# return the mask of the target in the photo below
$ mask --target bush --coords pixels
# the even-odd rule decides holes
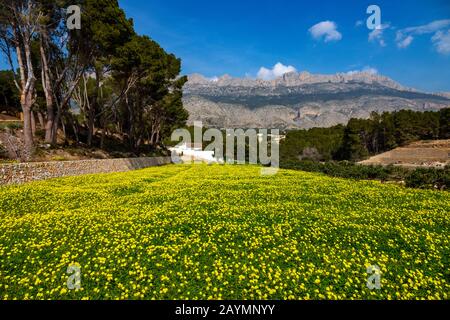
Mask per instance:
[[[406,186],[411,188],[432,189],[446,190],[450,184],[450,167],[448,166],[444,169],[426,168],[422,168],[412,171],[409,169],[396,166],[364,166],[345,161],[341,162],[328,162],[322,163],[310,161],[291,161],[282,163],[281,167],[287,169],[300,170],[310,172],[319,172],[330,176],[337,177],[361,180],[401,181],[405,180]]]
[[[381,166],[367,166],[357,165],[350,162],[331,162],[321,163],[310,161],[290,161],[290,162],[282,164],[282,168],[300,170],[311,172],[321,172],[331,176],[338,177],[358,179],[371,179],[386,180],[389,176],[389,169]]]
[[[420,168],[415,170],[409,175],[407,177],[405,182],[407,187],[425,189],[435,189],[444,190],[449,188],[450,182],[450,167],[448,166],[444,169],[424,168]]]

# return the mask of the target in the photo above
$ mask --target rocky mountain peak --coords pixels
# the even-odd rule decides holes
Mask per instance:
[[[230,127],[251,128],[277,128],[281,129],[323,127],[346,123],[351,118],[368,118],[373,110],[380,113],[406,109],[419,111],[436,110],[450,106],[450,95],[445,93],[431,94],[404,87],[390,78],[369,71],[341,73],[328,75],[311,73],[304,71],[287,73],[275,80],[266,80],[246,78],[234,78],[228,75],[210,78],[197,74],[191,75],[184,89],[184,105],[190,114],[189,123],[202,120],[206,126],[224,128]]]
[[[367,71],[343,73],[331,74],[332,75],[312,74],[306,71],[301,72],[289,72],[280,77],[273,80],[266,80],[246,78],[234,78],[227,74],[217,78],[208,78],[199,74],[191,74],[188,78],[187,88],[200,85],[203,86],[220,87],[224,86],[237,87],[270,87],[279,86],[292,87],[301,86],[307,84],[332,83],[336,84],[343,83],[358,82],[366,84],[376,84],[393,89],[400,90],[414,91],[413,89],[407,88],[387,77]]]

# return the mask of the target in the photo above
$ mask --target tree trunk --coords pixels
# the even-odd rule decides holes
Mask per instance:
[[[53,109],[52,107],[49,108],[47,104],[47,115],[45,127],[45,142],[48,143],[53,143],[54,139],[55,131],[53,127],[55,122],[54,121],[55,119]]]
[[[37,113],[37,115],[39,123],[41,129],[45,129],[44,117],[43,116],[41,112],[39,111],[35,112]]]
[[[157,131],[155,145],[158,145],[160,141],[160,130],[158,129]]]
[[[45,48],[45,44],[47,40],[47,33],[44,27],[41,31],[40,47],[40,51],[42,66],[42,84],[46,100],[47,110],[47,115],[45,129],[45,143],[54,143],[55,139],[56,130],[54,130],[55,120],[54,107],[53,94],[53,90],[51,84],[50,74]]]
[[[102,72],[99,67],[95,67],[96,82],[95,89],[93,95],[92,103],[90,105],[89,103],[88,122],[88,146],[92,146],[93,140],[95,133],[94,134],[95,128],[95,114],[96,110],[100,110],[99,105],[99,97],[101,82]]]
[[[155,145],[156,135],[156,133],[153,129],[152,131],[150,140],[150,144],[153,145]]]
[[[57,144],[58,132],[58,125],[62,117],[62,111],[59,107],[53,123],[52,132],[52,139],[50,143],[53,145],[55,145]]]
[[[66,129],[64,121],[64,117],[60,117],[62,131],[63,133],[64,144],[66,145],[67,143],[67,138]],[[56,128],[57,130],[57,127]]]
[[[22,107],[23,111],[24,125],[23,125],[25,149],[24,151],[23,160],[28,161],[30,160],[33,152],[33,137],[32,133],[31,116],[31,104],[26,104],[22,105]]]
[[[25,147],[23,159],[26,161],[30,160],[33,153],[33,149],[34,145],[31,121],[31,108],[33,104],[33,97],[35,85],[35,80],[31,64],[31,57],[28,45],[25,45],[25,53],[27,61],[28,69],[28,77],[29,78],[25,79],[25,67],[23,63],[22,56],[22,52],[18,47],[17,52],[19,65],[20,71],[21,69],[23,87],[20,100],[23,114],[23,121],[24,141]]]
[[[106,129],[102,128],[101,133],[100,148],[103,149],[104,147],[105,134],[105,130]]]
[[[20,101],[23,114],[23,127],[25,148],[23,158],[28,161],[31,157],[33,152],[33,142],[32,119],[31,108],[34,103],[35,83],[36,80],[32,60],[31,46],[35,33],[35,26],[38,22],[39,16],[35,11],[36,9],[32,1],[24,2],[12,2],[8,7],[10,11],[6,15],[6,22],[10,30],[17,60],[17,66],[19,70],[20,78],[20,84],[14,79],[15,84],[19,91],[20,95]],[[13,73],[15,68],[8,48],[7,53],[9,62]],[[2,33],[2,39],[5,39],[4,35]],[[2,11],[2,18],[4,16]]]
[[[88,137],[87,142],[88,146],[92,146],[94,133],[95,128],[94,127],[94,123],[95,119],[93,110],[91,109],[89,109],[88,116]]]
[[[35,115],[33,111],[31,111],[31,124],[32,136],[35,137],[36,133],[36,122]]]
[[[81,141],[79,141],[78,123],[74,118],[72,114],[68,113],[66,116],[72,128],[73,132],[74,133],[77,144]]]

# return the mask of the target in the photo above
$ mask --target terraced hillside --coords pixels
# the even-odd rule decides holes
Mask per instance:
[[[360,162],[361,164],[374,165],[396,165],[410,167],[443,167],[448,164],[450,164],[450,140],[436,140],[432,141],[421,141],[413,143],[407,146],[398,148],[372,157],[364,161]]]

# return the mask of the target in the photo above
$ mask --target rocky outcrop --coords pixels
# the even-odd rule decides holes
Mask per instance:
[[[209,79],[199,74],[194,74],[189,77],[189,81],[187,86],[187,90],[192,89],[197,86],[204,87],[204,88],[209,87],[266,87],[266,88],[279,86],[292,87],[301,86],[306,84],[329,83],[344,83],[357,82],[369,84],[379,84],[393,89],[404,90],[412,90],[404,87],[387,77],[367,72],[340,73],[331,75],[313,74],[306,72],[297,73],[295,72],[291,72],[273,80],[267,80],[244,78],[233,78],[227,75],[214,79]]]

